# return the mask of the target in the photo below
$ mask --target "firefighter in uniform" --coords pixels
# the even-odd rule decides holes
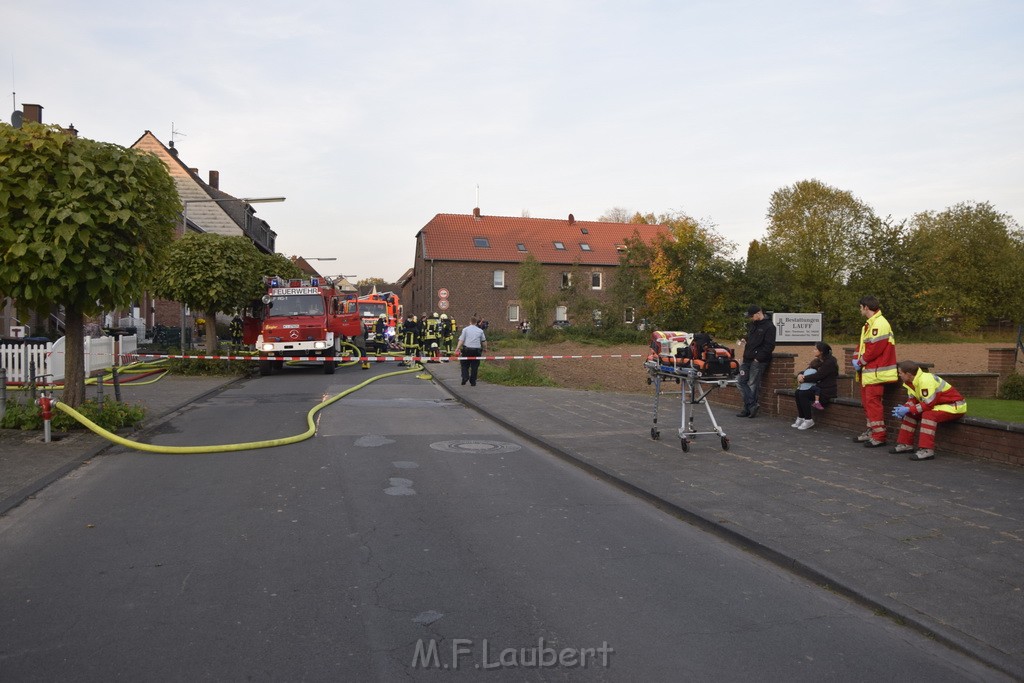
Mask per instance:
[[[375,334],[374,343],[374,351],[378,356],[378,360],[387,353],[388,349],[387,335],[388,321],[387,314],[381,313],[375,323],[374,330]]]
[[[431,356],[429,362],[437,362],[436,357],[439,352],[440,337],[439,334],[439,316],[436,312],[430,317],[425,319],[423,326],[423,354]]]
[[[867,430],[853,439],[867,447],[872,448],[884,446],[886,441],[885,417],[882,402],[885,385],[898,381],[895,341],[891,327],[882,314],[878,300],[873,296],[865,296],[860,301],[861,314],[867,319],[861,333],[858,351],[852,362],[861,386],[861,399],[866,418]]]
[[[890,453],[909,453],[911,461],[934,459],[935,433],[938,423],[957,420],[967,413],[967,403],[963,396],[945,380],[925,370],[913,361],[901,361],[898,365],[899,376],[908,392],[908,402],[893,408],[892,416],[902,419],[896,445]],[[914,435],[920,425],[917,451],[913,447]]]
[[[415,316],[407,316],[403,322],[401,334],[402,334],[402,343],[405,355],[413,356],[417,355],[418,337],[417,325]]]
[[[446,359],[452,355],[453,330],[451,322],[447,314],[440,314],[439,330],[441,355]]]

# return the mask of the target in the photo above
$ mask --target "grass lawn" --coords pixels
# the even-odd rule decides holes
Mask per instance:
[[[1024,423],[1024,401],[1016,400],[1006,400],[991,398],[973,398],[967,397],[968,407],[967,416],[991,419],[1009,422]]]

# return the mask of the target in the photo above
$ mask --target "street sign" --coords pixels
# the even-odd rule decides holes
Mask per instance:
[[[442,288],[438,290],[438,299],[444,300],[449,298],[449,292],[446,288]]]
[[[440,299],[437,305],[438,309],[443,310],[447,310],[449,307],[449,301],[446,299]]]

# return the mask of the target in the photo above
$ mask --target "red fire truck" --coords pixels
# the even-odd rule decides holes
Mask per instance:
[[[325,374],[334,374],[336,366],[335,356],[341,355],[342,342],[350,342],[359,348],[361,354],[365,356],[365,340],[362,322],[358,316],[345,313],[345,299],[353,295],[343,293],[331,283],[315,278],[307,280],[287,280],[277,277],[266,277],[267,292],[263,297],[259,333],[255,341],[255,347],[261,357],[260,368],[261,375],[268,375],[283,365],[284,359],[262,359],[266,356],[324,356],[323,369]]]
[[[386,315],[388,326],[395,330],[402,319],[402,308],[398,296],[391,292],[378,293],[374,292],[360,297],[347,299],[343,303],[343,313],[354,317],[361,321],[366,339],[368,343],[374,342],[376,336],[375,327],[377,321],[381,315]]]

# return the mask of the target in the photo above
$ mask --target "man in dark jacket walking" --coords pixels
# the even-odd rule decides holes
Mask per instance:
[[[745,316],[750,319],[737,384],[744,402],[744,409],[736,416],[755,418],[760,408],[758,401],[760,387],[763,376],[772,358],[776,337],[776,329],[771,320],[767,319],[763,309],[757,305],[750,305]]]

